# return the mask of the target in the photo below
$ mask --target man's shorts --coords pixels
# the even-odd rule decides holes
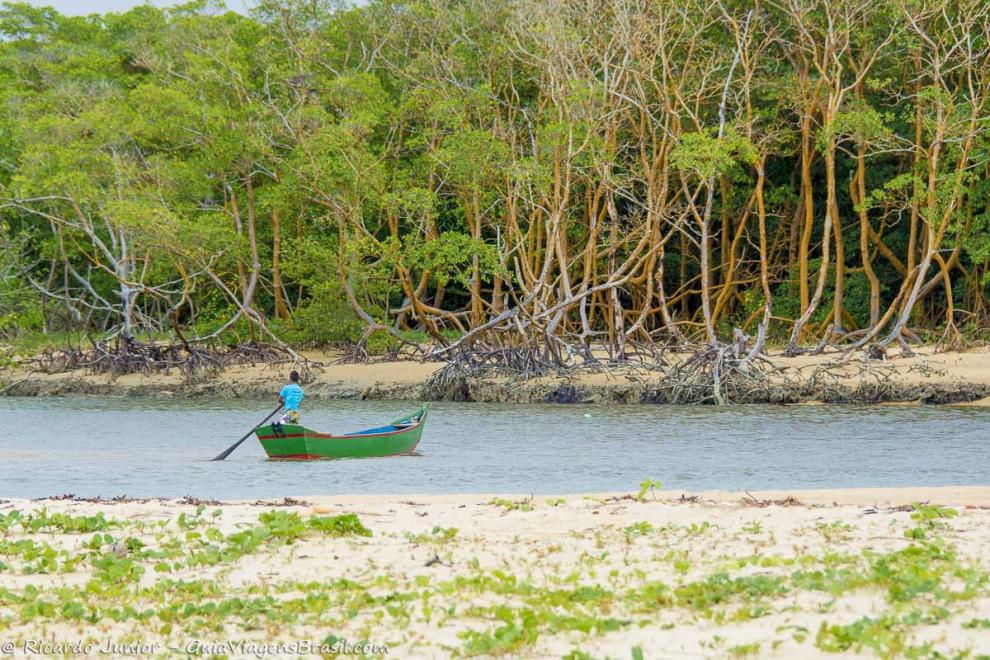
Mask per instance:
[[[291,424],[295,425],[298,424],[300,415],[298,410],[286,410],[278,422],[280,424]]]

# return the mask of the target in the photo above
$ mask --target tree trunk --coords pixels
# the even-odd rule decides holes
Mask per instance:
[[[272,261],[272,281],[274,293],[274,309],[276,318],[285,319],[290,319],[290,314],[284,299],[281,272],[280,268],[281,252],[281,233],[280,214],[278,209],[273,209],[271,218],[272,220],[273,242]]]

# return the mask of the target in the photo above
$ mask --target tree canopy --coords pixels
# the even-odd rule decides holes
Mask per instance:
[[[420,338],[444,346],[456,341],[547,342],[620,356],[632,342],[718,341],[739,329],[796,350],[823,342],[857,345],[928,340],[952,342],[987,330],[990,275],[990,6],[981,0],[787,0],[629,0],[577,3],[560,0],[375,0],[357,7],[327,0],[262,0],[248,17],[200,0],[166,9],[142,6],[123,13],[70,17],[22,3],[3,3],[0,21],[0,335],[65,332],[104,337],[168,337],[185,342],[256,337],[298,345]]]

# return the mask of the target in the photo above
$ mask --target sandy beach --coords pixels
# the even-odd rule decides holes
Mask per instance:
[[[229,643],[224,655],[252,658],[264,642],[268,651],[368,652],[371,656],[413,658],[480,656],[606,658],[901,656],[990,652],[990,487],[915,488],[725,493],[664,492],[646,483],[640,492],[533,498],[524,494],[440,496],[302,496],[279,502],[0,500],[0,637],[21,650],[40,639],[63,643],[117,644],[118,651],[142,647],[154,655],[218,651],[210,644]]]
[[[902,356],[894,349],[885,360],[868,360],[861,352],[783,357],[778,351],[770,353],[771,381],[779,389],[766,403],[943,403],[990,406],[990,347],[962,352],[937,352],[930,347],[917,350],[913,356]],[[268,398],[285,377],[286,365],[236,365],[221,372],[188,378],[178,371],[120,375],[116,377],[79,370],[49,374],[24,361],[14,368],[0,369],[0,394],[11,396],[60,396],[83,395],[171,398],[175,397]],[[631,366],[523,380],[500,377],[481,377],[467,384],[465,395],[470,401],[514,403],[577,402],[596,404],[633,403],[657,403],[657,389],[665,382],[663,372]],[[445,365],[440,362],[407,361],[343,363],[337,353],[307,352],[303,356],[312,361],[312,372],[305,385],[308,398],[338,399],[421,400],[435,398],[424,386],[430,377]],[[674,365],[688,355],[671,354],[666,357]]]

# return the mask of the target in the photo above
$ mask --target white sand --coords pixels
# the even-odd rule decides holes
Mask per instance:
[[[675,602],[638,610],[626,595],[650,583],[661,582],[672,589],[725,572],[731,577],[762,575],[789,578],[795,571],[819,569],[826,554],[869,565],[869,557],[910,547],[904,531],[917,525],[909,512],[892,508],[917,501],[955,506],[960,515],[942,520],[937,534],[954,547],[959,563],[986,572],[990,565],[990,487],[646,494],[643,502],[623,493],[548,498],[517,495],[484,496],[480,495],[306,497],[307,506],[286,508],[303,516],[356,513],[373,533],[372,538],[308,536],[290,546],[267,548],[231,564],[170,572],[170,579],[214,581],[230,593],[245,594],[251,586],[353,580],[377,594],[414,593],[421,595],[402,606],[368,605],[351,617],[330,613],[322,625],[307,621],[248,630],[231,621],[222,637],[268,640],[323,639],[329,631],[343,637],[389,643],[389,658],[446,658],[465,649],[467,630],[490,632],[504,624],[475,608],[501,604],[516,610],[538,607],[519,594],[520,583],[557,591],[597,585],[616,595],[591,613],[629,622],[616,631],[589,634],[542,629],[537,639],[514,650],[521,657],[559,657],[577,648],[596,657],[628,658],[635,645],[649,658],[724,657],[751,651],[754,657],[825,657],[814,641],[820,627],[894,613],[898,616],[943,604],[927,593],[904,604],[890,603],[883,588],[873,585],[834,594],[788,586],[785,593],[756,601],[765,611],[743,616],[748,600],[736,595],[704,612]],[[990,601],[985,584],[975,599],[948,602],[945,618],[932,625],[899,626],[905,645],[928,643],[943,654],[990,651],[990,629],[962,625],[990,613]],[[35,621],[11,626],[0,638],[111,636],[181,646],[186,636],[181,628],[162,635],[156,625],[81,624]],[[0,503],[0,513],[45,509],[86,516],[102,510],[108,518],[149,522],[174,519],[180,512],[195,513],[195,507],[160,501],[124,504],[11,500]],[[254,523],[267,507],[227,503],[206,508],[203,515],[225,535]],[[48,589],[60,584],[84,584],[90,569],[86,565],[79,572],[50,575],[16,575],[0,571],[0,587],[17,590],[31,584]],[[516,576],[508,592],[450,585],[480,575]],[[41,534],[53,546],[77,548],[89,535]],[[140,580],[146,586],[163,577],[148,570]],[[0,604],[0,620],[17,609]],[[456,527],[456,535],[445,541],[442,530]],[[138,534],[154,545],[154,533]],[[789,505],[765,504],[774,499]]]

